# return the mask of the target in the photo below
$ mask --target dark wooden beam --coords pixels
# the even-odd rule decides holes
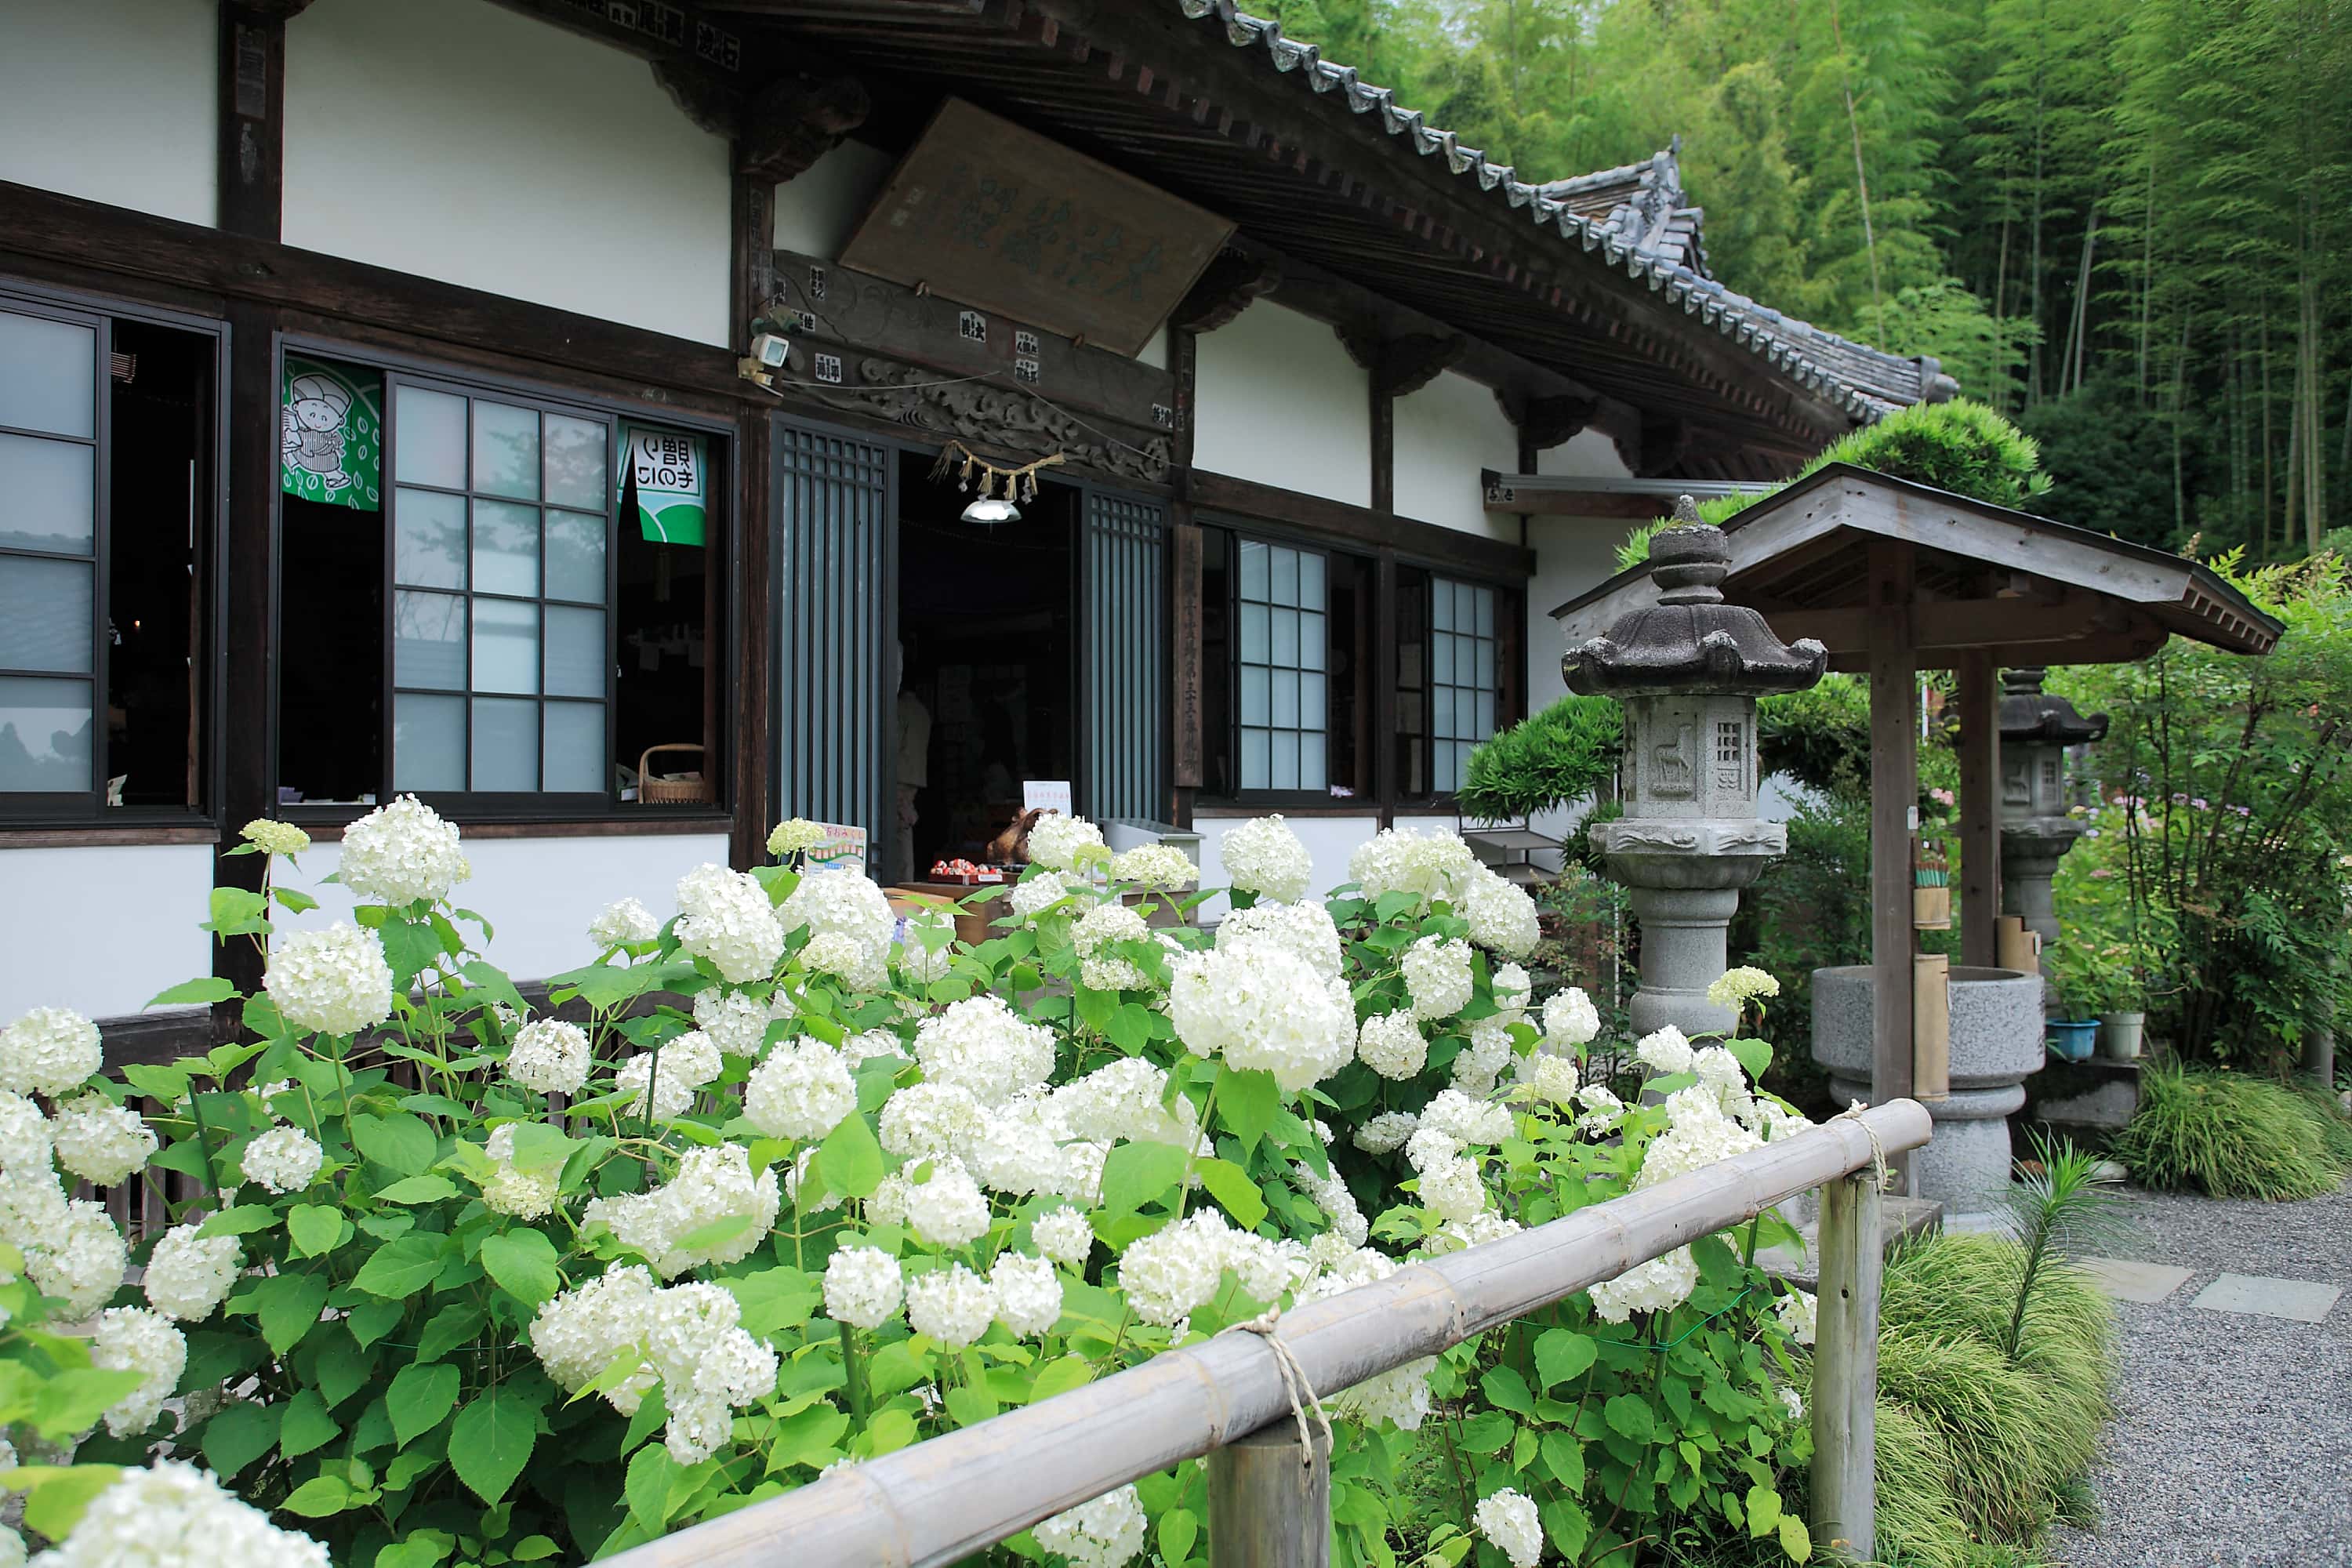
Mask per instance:
[[[1170,316],[1170,329],[1210,332],[1230,323],[1255,300],[1276,289],[1283,279],[1279,263],[1271,258],[1228,247],[1214,257]]]
[[[1460,363],[1467,351],[1467,341],[1459,334],[1418,334],[1382,341],[1374,368],[1374,390],[1392,399],[1404,398],[1433,383],[1440,374]]]
[[[1597,397],[1558,395],[1529,400],[1517,421],[1525,443],[1538,452],[1563,445],[1590,426],[1600,411],[1601,400]]]
[[[285,19],[301,9],[300,4],[259,5],[244,0],[219,7],[218,226],[223,232],[275,241],[282,231]]]
[[[1871,616],[1868,647],[1871,755],[1871,893],[1874,1016],[1870,1100],[1874,1105],[1908,1095],[1913,1088],[1914,963],[1912,833],[1917,798],[1916,768],[1917,723],[1911,604],[1916,555],[1910,545],[1874,540],[1870,552]],[[1889,1162],[1903,1168],[1900,1190],[1908,1193],[1908,1159]]]
[[[1960,772],[1958,796],[1962,882],[1959,891],[1960,962],[1968,966],[1990,967],[1996,963],[1998,922],[2001,906],[2000,853],[2000,689],[1992,658],[1983,651],[1972,651],[1959,656],[1956,697],[1960,727],[1958,743]]]
[[[769,416],[761,410],[745,409],[739,418],[733,443],[736,483],[733,494],[735,559],[726,588],[730,636],[716,645],[733,650],[728,746],[732,784],[731,859],[739,869],[761,863],[771,808],[771,649],[773,635],[771,576],[775,521],[771,515]],[[714,648],[709,663],[721,662]]]
[[[276,751],[271,667],[278,642],[278,608],[274,593],[278,473],[279,384],[275,338],[279,323],[276,311],[244,300],[228,304],[229,396],[223,416],[228,435],[228,505],[223,561],[227,631],[222,711],[215,732],[223,750],[221,819],[231,830],[274,812],[271,788]],[[260,957],[247,942],[215,944],[215,972],[249,993],[258,989],[263,975]],[[226,855],[236,840],[226,833],[215,860],[215,885],[259,891],[266,857]],[[214,1020],[224,1030],[236,1026],[233,1009],[223,1009]]]
[[[731,176],[730,297],[729,321],[731,348],[740,354],[748,351],[753,322],[777,291],[776,253],[773,248],[773,213],[774,182],[759,174],[738,173]]]
[[[1394,397],[1383,390],[1377,375],[1370,384],[1369,395],[1370,434],[1370,510],[1380,513],[1394,512],[1395,457],[1394,448],[1396,406]]]
[[[866,85],[853,76],[823,78],[789,78],[766,85],[752,99],[745,110],[738,149],[738,168],[777,184],[793,179],[866,121],[872,109]]]
[[[2017,598],[1927,601],[1912,605],[1913,647],[1922,659],[1993,647],[2045,646],[2059,648],[2075,643],[2158,629],[2152,620],[2077,596],[2050,603]],[[1765,608],[1764,613],[1775,634],[1786,641],[1810,637],[1822,643],[1834,655],[1864,654],[1876,629],[1874,609],[1852,607],[1817,610]],[[2060,654],[2048,660],[2053,663],[2089,662]]]
[[[1390,549],[1405,560],[1517,584],[1534,575],[1535,553],[1515,544],[1234,477],[1195,469],[1188,475],[1182,494],[1193,507],[1233,513],[1307,530],[1366,550]]]
[[[1171,822],[1187,829],[1192,826],[1194,799],[1205,782],[1204,679],[1204,542],[1188,495],[1194,454],[1197,334],[1192,328],[1171,328],[1169,334],[1175,388],[1174,472],[1177,490],[1171,501]]]
[[[1647,521],[1670,514],[1674,503],[1670,498],[1592,490],[1527,489],[1510,483],[1516,476],[1496,475],[1485,487],[1485,507],[1488,511],[1522,515],[1562,516]]]

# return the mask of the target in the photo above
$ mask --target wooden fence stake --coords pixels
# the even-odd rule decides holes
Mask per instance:
[[[1813,1436],[1811,1532],[1817,1553],[1864,1563],[1874,1559],[1874,1426],[1882,1253],[1879,1192],[1873,1170],[1867,1168],[1822,1188],[1819,1230],[1820,1267],[1811,1413]]]
[[[1304,1462],[1297,1424],[1286,1415],[1210,1454],[1208,1463],[1208,1545],[1211,1568],[1328,1568],[1332,1529],[1329,1444],[1321,1427],[1313,1426],[1314,1462]]]

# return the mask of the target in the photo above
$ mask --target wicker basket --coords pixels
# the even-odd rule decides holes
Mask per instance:
[[[642,753],[639,770],[638,797],[641,804],[707,804],[714,799],[710,782],[707,778],[693,780],[656,780],[651,776],[650,761],[656,753],[688,752],[702,756],[705,749],[700,743],[668,743],[652,746]]]

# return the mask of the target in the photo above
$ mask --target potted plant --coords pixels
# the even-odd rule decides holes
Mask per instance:
[[[2119,993],[2115,961],[2106,945],[2089,938],[2086,933],[2066,932],[2044,952],[2044,968],[2059,1003],[2047,1026],[2050,1047],[2060,1058],[2074,1062],[2091,1058],[2101,1031],[2100,1014]]]

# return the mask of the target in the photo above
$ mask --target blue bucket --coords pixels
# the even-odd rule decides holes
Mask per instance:
[[[2053,1053],[2069,1062],[2088,1060],[2095,1051],[2099,1027],[2097,1019],[2079,1020],[2049,1019],[2046,1024],[2048,1044]]]

